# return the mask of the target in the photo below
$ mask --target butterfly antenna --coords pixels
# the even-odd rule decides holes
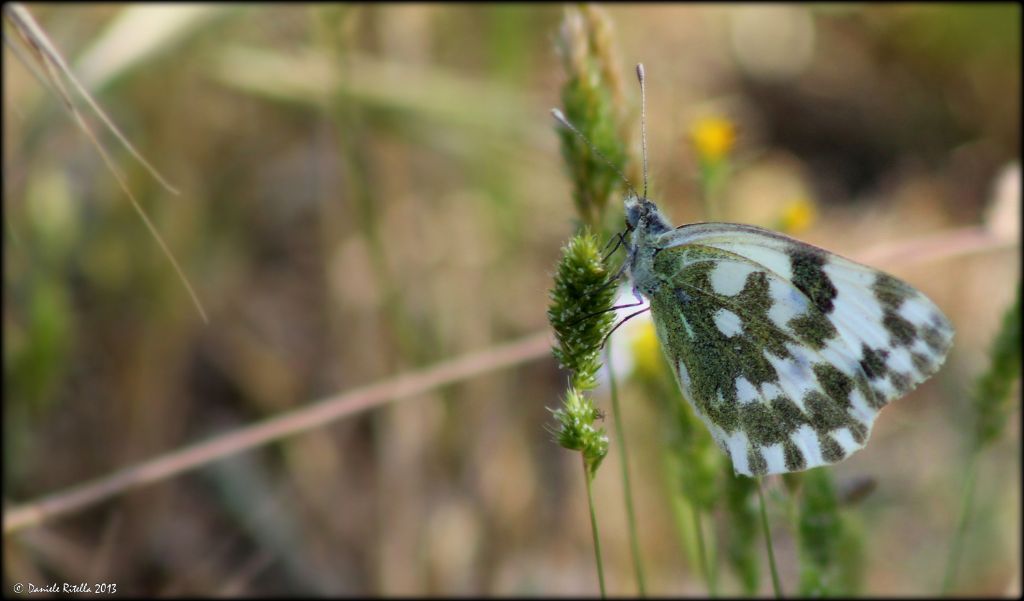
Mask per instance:
[[[640,87],[641,101],[641,130],[642,152],[643,180],[644,198],[647,198],[648,186],[647,155],[646,128],[646,108],[645,85],[645,73],[643,63],[638,63],[636,67],[636,71]]]
[[[570,130],[588,145],[588,147],[619,175],[630,191],[634,196],[638,196],[636,190],[620,169],[616,166],[600,151],[593,144],[583,133],[572,124],[568,120],[562,112],[557,108],[552,108],[551,113],[557,121]]]

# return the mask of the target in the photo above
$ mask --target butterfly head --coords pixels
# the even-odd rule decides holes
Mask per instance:
[[[657,234],[671,229],[670,225],[654,203],[646,198],[640,197],[631,193],[624,201],[626,226],[629,231],[640,231],[651,234]]]

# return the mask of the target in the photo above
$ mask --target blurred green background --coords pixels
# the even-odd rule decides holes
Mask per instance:
[[[181,282],[85,135],[8,47],[4,51],[4,503],[7,508],[326,396],[543,330],[553,264],[577,222],[549,108],[559,105],[565,75],[554,44],[565,9],[555,5],[181,5],[29,5],[29,9],[128,139],[182,192],[171,196],[91,119],[203,302],[211,321],[204,325]],[[959,508],[970,391],[1019,280],[1020,5],[716,5],[606,6],[632,124],[640,111],[631,65],[646,63],[651,195],[677,223],[703,219],[691,135],[703,118],[725,118],[735,129],[734,163],[716,206],[720,218],[777,228],[799,206],[798,237],[846,255],[979,223],[1009,242],[1000,248],[903,265],[876,263],[929,294],[958,327],[954,348],[942,372],[884,412],[866,449],[832,470],[839,486],[869,475],[878,487],[855,508],[865,536],[867,594],[929,595],[938,587]],[[553,444],[544,428],[567,380],[549,355],[308,432],[123,495],[42,526],[4,536],[4,582],[115,582],[119,592],[150,595],[236,594],[596,594],[597,588],[579,458]],[[975,595],[1020,595],[1020,431],[1017,401],[1003,437],[984,457],[957,591]],[[662,480],[657,404],[628,382],[623,390],[642,545],[651,593],[702,595],[705,589],[676,535]],[[610,454],[595,483],[610,594],[635,594],[615,452]],[[793,533],[780,512],[775,543],[784,585],[796,578]]]

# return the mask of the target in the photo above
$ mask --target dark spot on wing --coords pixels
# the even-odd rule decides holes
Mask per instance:
[[[897,310],[905,300],[915,294],[914,289],[900,280],[887,274],[879,272],[873,285],[872,289],[876,297],[885,309],[893,311]]]
[[[818,363],[813,366],[813,370],[825,393],[844,408],[848,410],[851,405],[849,394],[853,388],[854,380],[829,363]]]
[[[767,471],[767,463],[762,454],[758,451],[752,448],[748,447],[748,464],[750,471],[753,475],[764,475]]]
[[[929,375],[931,370],[932,362],[927,356],[917,352],[911,352],[911,358],[915,368],[921,375]]]
[[[820,349],[824,347],[827,340],[837,337],[839,333],[830,319],[819,312],[810,310],[806,313],[792,318],[787,325],[794,331],[801,341],[806,343],[816,349]]]
[[[810,391],[804,397],[804,404],[808,412],[812,427],[819,432],[826,432],[846,426],[854,420],[838,404],[818,391]]]
[[[891,344],[894,346],[911,346],[917,338],[916,329],[913,324],[893,311],[888,309],[884,312],[883,319],[883,325],[889,333],[891,337]]]
[[[932,351],[939,355],[943,355],[948,347],[948,343],[947,338],[938,327],[931,326],[927,326],[922,329],[922,337],[925,342]]]
[[[746,431],[749,441],[757,447],[768,446],[782,441],[788,432],[785,424],[778,420],[769,407],[760,402],[744,404],[740,412],[740,421],[742,429]]]
[[[831,436],[825,433],[819,432],[818,436],[823,458],[830,463],[835,463],[842,460],[845,456],[844,450]]]
[[[785,464],[788,471],[800,471],[806,467],[806,461],[803,454],[797,446],[792,441],[787,439],[784,444]]]
[[[904,395],[912,390],[914,386],[913,380],[908,373],[892,372],[890,375],[890,381],[899,393],[900,395]]]
[[[789,253],[793,275],[792,283],[806,295],[822,314],[829,314],[834,308],[833,302],[837,294],[837,290],[823,268],[827,259],[822,251],[800,247],[790,247]]]
[[[868,432],[867,427],[860,423],[855,421],[848,425],[854,439],[859,444],[863,444],[867,438]]]
[[[889,354],[888,350],[882,349],[872,349],[862,342],[862,358],[860,362],[860,366],[869,379],[875,380],[885,376],[888,372],[888,368],[885,361]]]
[[[872,407],[878,409],[888,404],[888,399],[884,390],[878,387],[875,387],[871,389],[874,393],[869,401]]]

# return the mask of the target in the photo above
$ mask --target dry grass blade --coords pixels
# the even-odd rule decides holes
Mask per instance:
[[[130,142],[102,109],[75,76],[61,55],[49,40],[45,33],[26,9],[18,3],[12,3],[5,8],[6,14],[25,43],[30,46],[47,68],[48,75],[56,81],[57,77],[50,70],[55,66],[71,83],[96,114],[137,161],[166,189],[173,194],[180,195],[179,191],[166,180],[152,164],[148,162]],[[70,96],[59,82],[55,82],[68,109],[77,113]]]
[[[105,164],[130,200],[133,207],[173,267],[204,322],[208,323],[208,318],[202,304],[187,277],[156,228],[128,186],[124,176],[78,110],[60,75],[67,77],[93,110],[129,151],[153,176],[161,185],[174,194],[178,194],[177,190],[166,182],[163,178],[138,152],[126,139],[76,79],[57,50],[53,47],[45,34],[25,8],[17,4],[10,4],[5,9],[5,14],[24,43],[32,53],[45,78],[57,93],[66,108],[97,150]],[[23,53],[18,53],[19,58],[24,58]]]
[[[531,103],[528,95],[509,86],[478,80],[437,66],[427,69],[392,60],[383,60],[361,53],[347,54],[343,63],[315,51],[296,51],[285,54],[251,46],[234,45],[224,47],[210,66],[212,75],[225,84],[243,91],[275,100],[318,107],[325,100],[339,93],[371,106],[398,110],[429,118],[445,125],[483,131],[490,136],[503,137],[525,135],[534,140],[543,139],[547,127],[522,127],[533,122],[525,107]],[[473,98],[477,101],[468,106],[453,104],[452,98]]]
[[[102,88],[159,56],[164,55],[186,44],[189,39],[202,35],[210,25],[234,12],[245,10],[243,6],[228,4],[156,4],[143,3],[135,5],[126,5],[105,25],[103,31],[75,58],[75,69],[78,79],[90,89],[95,90]]]
[[[4,516],[4,533],[8,534],[81,509],[136,487],[166,479],[242,451],[252,449],[288,436],[326,425],[332,421],[381,405],[388,401],[412,396],[483,373],[547,356],[551,345],[550,334],[544,331],[507,344],[497,346],[447,361],[424,370],[404,374],[392,379],[337,395],[312,404],[180,449],[139,464],[125,468],[109,475],[7,510]]]

